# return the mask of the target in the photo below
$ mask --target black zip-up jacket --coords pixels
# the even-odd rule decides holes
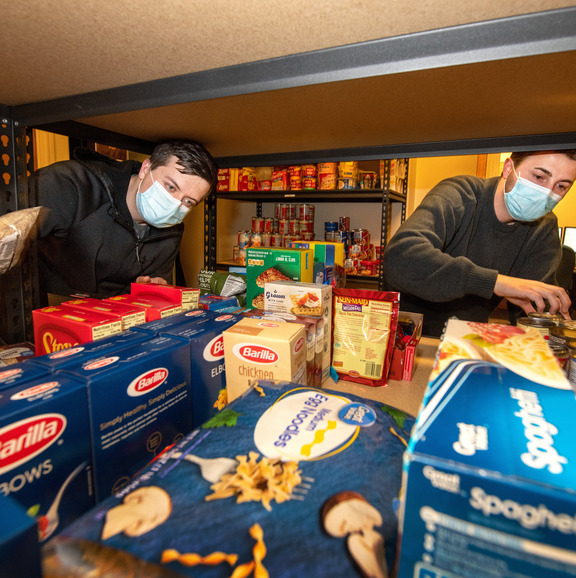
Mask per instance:
[[[88,149],[75,149],[74,160],[59,162],[36,171],[33,176],[33,190],[36,196],[37,205],[45,207],[40,220],[38,234],[40,292],[67,295],[79,293],[101,298],[130,292],[130,284],[140,275],[159,276],[170,282],[170,274],[178,252],[184,228],[182,224],[167,228],[148,227],[142,238],[138,239],[126,201],[127,191],[131,176],[138,173],[142,163],[135,161],[117,161]]]

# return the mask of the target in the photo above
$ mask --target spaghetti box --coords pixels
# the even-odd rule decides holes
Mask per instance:
[[[192,322],[212,319],[220,314],[219,312],[199,309],[192,310],[145,323],[137,327],[133,328],[134,332],[144,332],[150,335],[157,336],[181,324],[188,324]]]
[[[151,336],[140,332],[129,330],[95,341],[78,345],[73,347],[36,357],[27,364],[43,368],[48,371],[53,372],[84,363],[89,359],[113,354],[112,352],[143,342],[151,338]]]
[[[40,378],[50,373],[49,369],[38,365],[35,362],[31,361],[26,363],[18,363],[8,367],[4,367],[0,368],[0,391],[18,385],[22,383]]]
[[[207,310],[219,310],[238,309],[239,306],[237,298],[233,296],[222,296],[210,294],[200,296],[198,306],[199,308]]]
[[[132,283],[130,293],[133,295],[145,297],[157,297],[165,299],[170,302],[178,304],[182,307],[182,311],[186,311],[197,308],[200,290],[197,288],[193,288],[170,285],[165,285],[150,283]]]
[[[287,281],[313,282],[313,249],[278,248],[272,247],[248,247],[247,251],[247,267],[246,271],[247,283],[247,308],[266,308],[264,302],[264,283],[283,280]]]
[[[116,302],[138,307],[145,311],[145,320],[146,322],[177,314],[182,312],[182,306],[174,302],[170,302],[165,299],[154,296],[144,296],[125,294],[102,299],[105,301]]]
[[[111,318],[117,318],[121,320],[123,331],[132,327],[145,322],[145,311],[138,307],[123,303],[109,301],[105,302],[99,299],[91,298],[81,298],[63,302],[61,307],[71,307],[77,309],[92,311],[103,314]]]
[[[267,320],[244,318],[224,332],[224,348],[226,368],[226,382],[228,403],[237,398],[260,380],[287,381],[306,385],[306,333],[303,325]]]
[[[332,343],[332,286],[322,284],[299,282],[279,281],[266,283],[264,295],[266,309],[282,313],[307,316],[320,317],[324,320],[323,337],[322,381],[326,380],[330,374]]]
[[[192,411],[189,345],[183,340],[160,336],[85,362],[69,369],[70,373],[87,385],[92,433],[95,491],[97,502],[115,492],[126,483],[143,467],[163,450],[192,429]]]
[[[323,321],[321,318],[298,316],[292,314],[280,313],[259,309],[253,309],[242,312],[242,316],[257,319],[271,320],[275,321],[297,323],[304,325],[306,332],[306,372],[307,374],[306,385],[318,387],[321,385],[322,371],[322,358],[323,346],[322,341],[316,342],[323,339]],[[317,327],[320,323],[321,327]]]
[[[40,538],[44,541],[56,534],[94,505],[87,391],[83,383],[69,376],[46,375],[37,379],[0,391],[0,494],[12,497],[19,502],[30,515],[37,519]]]
[[[452,362],[435,381],[428,385],[431,389],[417,419],[404,460],[404,468],[401,515],[402,534],[398,578],[421,576],[540,576],[548,578],[576,575],[576,554],[574,546],[576,527],[576,451],[573,432],[576,403],[573,391],[540,384],[494,362],[468,359]]]
[[[40,548],[38,537],[38,529],[36,523],[32,517],[28,516],[24,508],[17,502],[8,496],[0,495],[0,576],[7,578],[25,577],[30,578],[42,578],[42,570]]]
[[[36,355],[50,353],[122,332],[122,322],[116,318],[112,319],[105,315],[99,313],[59,306],[50,306],[32,311],[34,328],[35,350]]]
[[[226,374],[224,360],[223,331],[236,324],[242,317],[231,314],[222,314],[207,316],[195,316],[189,317],[189,323],[182,323],[167,329],[163,335],[184,339],[189,342],[189,350],[192,380],[192,393],[193,423],[194,427],[199,426],[215,415],[222,406],[221,393],[226,387]]]

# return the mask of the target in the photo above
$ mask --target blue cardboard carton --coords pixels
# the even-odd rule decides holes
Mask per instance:
[[[431,577],[535,576],[551,578],[576,574],[576,461],[574,441],[574,419],[576,404],[574,393],[559,380],[556,387],[541,384],[497,363],[484,360],[462,359],[453,361],[430,383],[405,456],[401,534],[398,578]]]
[[[35,365],[33,360],[29,360],[30,361],[16,363],[8,367],[4,367],[0,368],[0,390],[10,388],[25,382],[37,379],[51,372],[45,367]]]

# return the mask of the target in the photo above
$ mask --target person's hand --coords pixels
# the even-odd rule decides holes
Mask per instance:
[[[545,312],[546,302],[548,302],[550,314],[560,313],[565,319],[570,319],[569,310],[571,306],[571,299],[563,288],[558,286],[546,284],[538,281],[512,277],[498,274],[494,292],[497,295],[505,298],[512,303],[522,308],[526,314],[536,311],[540,313]]]
[[[140,276],[136,279],[136,283],[153,284],[166,285],[168,284],[166,280],[165,279],[161,277]]]

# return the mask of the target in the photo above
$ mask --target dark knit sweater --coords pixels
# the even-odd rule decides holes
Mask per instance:
[[[424,313],[424,335],[439,336],[447,319],[454,315],[461,319],[486,322],[490,314],[502,299],[492,294],[498,274],[555,283],[555,271],[560,261],[561,250],[556,216],[551,213],[536,222],[514,222],[506,225],[498,221],[494,209],[494,196],[499,178],[483,179],[471,176],[459,176],[442,181],[431,190],[409,218],[402,225],[387,245],[383,255],[384,263],[385,289],[401,291],[401,310]]]

